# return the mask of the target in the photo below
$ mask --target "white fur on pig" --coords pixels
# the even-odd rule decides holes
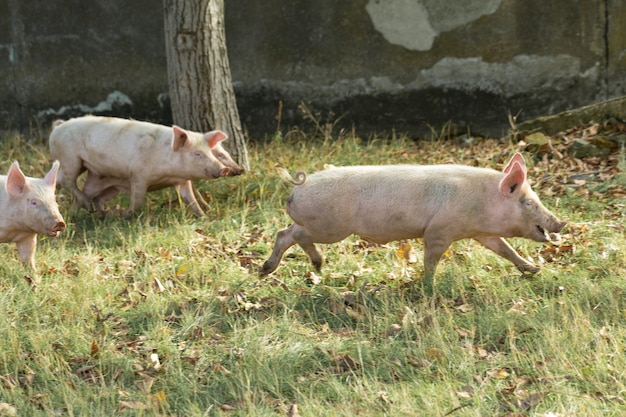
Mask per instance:
[[[36,250],[37,234],[55,237],[65,229],[66,225],[59,211],[55,196],[55,191],[59,162],[55,161],[51,169],[43,179],[27,177],[22,173],[17,162],[13,162],[6,176],[0,175],[0,227],[0,243],[12,242],[16,244],[21,262],[27,267],[34,271],[35,267],[34,259]]]
[[[110,184],[106,196],[122,191],[130,194],[130,206],[125,213],[129,214],[142,207],[146,192],[172,186],[179,186],[184,200],[198,216],[203,213],[193,193],[191,180],[215,178],[228,175],[230,170],[214,156],[213,152],[227,136],[221,130],[202,133],[188,131],[175,126],[171,127],[145,122],[107,117],[85,116],[62,122],[54,122],[49,141],[51,156],[61,162],[60,184],[72,190],[80,206],[92,210],[90,198],[96,194],[88,195],[77,187],[77,179],[81,173],[88,170],[87,185],[102,192]]]
[[[451,243],[459,239],[472,238],[513,263],[522,271],[537,271],[538,267],[518,255],[503,238],[508,237],[522,237],[541,242],[550,240],[546,232],[558,232],[565,225],[544,207],[526,180],[526,166],[522,155],[518,153],[512,158],[503,171],[459,165],[404,165],[335,167],[321,171],[307,177],[301,173],[292,181],[296,186],[287,202],[287,211],[294,221],[290,227],[279,232],[273,252],[262,268],[261,274],[269,274],[276,269],[286,249],[297,243],[304,249],[318,270],[322,264],[322,255],[315,247],[314,243],[335,243],[353,234],[380,244],[396,240],[424,238],[424,285],[429,289],[438,262]]]

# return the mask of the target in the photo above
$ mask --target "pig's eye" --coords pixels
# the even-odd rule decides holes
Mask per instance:
[[[524,206],[529,209],[531,209],[535,207],[535,204],[533,200],[528,199],[524,201]]]
[[[201,151],[197,151],[193,153],[195,154],[194,155],[197,157],[203,157],[204,155]]]
[[[219,159],[225,159],[225,155],[222,153],[217,153],[215,156]]]
[[[31,199],[28,201],[30,206],[33,207],[37,207],[39,205],[39,201],[35,199]]]

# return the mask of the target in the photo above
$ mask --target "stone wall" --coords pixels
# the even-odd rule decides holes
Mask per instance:
[[[340,2],[333,0],[268,0],[261,2],[226,0],[226,25],[229,57],[242,123],[252,138],[260,138],[277,130],[276,116],[282,101],[281,130],[294,125],[307,126],[298,107],[301,102],[326,117],[331,110],[340,125],[365,135],[395,131],[426,138],[450,121],[454,131],[501,136],[508,130],[507,115],[514,114],[521,121],[626,94],[626,3],[621,0],[581,0],[576,2],[531,0],[357,0]],[[6,0],[0,4],[0,129],[47,126],[52,119],[87,113],[113,114],[170,123],[163,27],[162,3],[145,0],[126,2],[116,0],[78,1]]]

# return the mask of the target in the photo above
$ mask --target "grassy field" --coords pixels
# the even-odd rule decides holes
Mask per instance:
[[[177,199],[173,189],[151,193],[142,211],[132,218],[72,211],[70,194],[60,189],[58,199],[69,228],[56,239],[40,239],[36,261],[40,281],[32,285],[32,275],[19,264],[14,245],[0,244],[0,415],[40,416],[492,416],[617,416],[626,413],[626,244],[624,225],[626,173],[623,148],[601,158],[576,159],[566,156],[567,139],[557,138],[549,149],[509,141],[477,139],[471,143],[437,139],[414,142],[402,137],[368,140],[345,134],[336,139],[294,131],[249,146],[252,171],[243,176],[196,184],[212,206],[206,218],[194,218],[188,210],[168,203]],[[544,268],[534,276],[523,276],[514,266],[471,241],[455,242],[438,267],[434,298],[410,296],[404,288],[422,272],[420,241],[374,246],[353,237],[335,245],[322,246],[327,261],[320,274],[314,274],[305,253],[292,247],[276,272],[261,279],[256,273],[272,249],[275,233],[290,223],[283,206],[292,187],[280,181],[274,165],[310,172],[322,169],[324,164],[455,163],[501,168],[516,149],[526,150],[530,180],[545,205],[567,222],[560,243],[544,245],[521,239],[511,239],[513,246]],[[45,137],[10,135],[0,142],[0,171],[6,173],[12,160],[18,159],[27,176],[41,176],[50,168]],[[126,208],[127,199],[114,202]]]

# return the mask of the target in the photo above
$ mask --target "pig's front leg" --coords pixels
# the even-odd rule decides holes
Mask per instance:
[[[522,272],[529,272],[533,273],[539,271],[541,268],[535,265],[523,258],[510,246],[506,240],[500,237],[487,237],[483,238],[474,238],[481,244],[511,262]]]
[[[131,179],[130,194],[130,205],[128,209],[124,213],[124,215],[128,216],[139,210],[142,206],[148,189],[148,183],[136,181]]]
[[[29,268],[33,271],[35,271],[35,262],[34,262],[37,240],[37,234],[32,234],[16,242],[18,253],[22,263],[25,267]]]
[[[194,215],[198,217],[204,216],[205,214],[195,196],[192,180],[188,180],[178,184],[180,195],[184,203],[193,211]],[[207,206],[208,204],[202,200]]]
[[[197,189],[198,188],[193,187],[193,182],[192,184],[192,188],[196,199],[201,208],[208,211],[210,209],[210,205],[208,203]]]

